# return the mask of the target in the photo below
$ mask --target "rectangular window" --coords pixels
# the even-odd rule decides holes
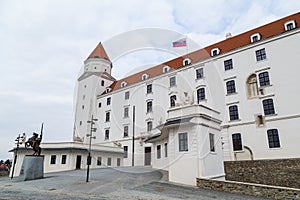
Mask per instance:
[[[157,145],[157,159],[160,159],[161,157],[161,145]]]
[[[124,110],[124,118],[130,117],[129,116],[129,107],[125,107]]]
[[[196,69],[196,79],[200,79],[203,78],[203,68],[198,68],[200,69]]]
[[[111,97],[108,97],[107,100],[107,105],[110,105],[111,103]]]
[[[273,102],[273,99],[265,99],[267,100],[263,100],[263,102],[264,114],[267,115],[275,114],[275,110]]]
[[[242,148],[242,143],[241,134],[239,133],[234,133],[236,134],[232,134],[232,138],[233,148],[234,151],[240,151],[244,148]]]
[[[148,121],[150,122],[147,122],[147,131],[150,132],[152,130],[153,126],[153,125],[152,121]]]
[[[152,93],[152,84],[148,84],[150,85],[147,85],[147,94]]]
[[[117,158],[117,166],[120,166],[121,164],[121,159],[119,158]]]
[[[268,139],[269,147],[270,148],[279,148],[280,146],[280,142],[279,138],[278,131],[277,129],[271,129],[267,130]]]
[[[230,60],[225,60],[224,63],[224,67],[225,71],[232,69],[233,69],[233,64],[232,59],[228,59]]]
[[[179,138],[179,150],[180,152],[184,151],[188,151],[188,134],[186,133],[180,133],[178,134]]]
[[[107,160],[107,166],[111,166],[111,159],[110,156]]]
[[[165,153],[165,157],[168,157],[168,144],[166,142],[164,145]]]
[[[62,164],[66,164],[67,155],[62,155],[61,165]]]
[[[148,101],[150,102],[147,102],[147,113],[152,112],[152,101]]]
[[[205,100],[205,88],[199,88],[197,91],[197,95],[198,105],[200,101]]]
[[[102,164],[102,158],[101,157],[97,157],[97,166],[101,166]]]
[[[128,126],[124,126],[124,137],[128,137],[129,136],[128,133]]]
[[[170,87],[176,86],[176,77],[172,77],[169,79],[170,83]]]
[[[227,94],[232,94],[236,93],[235,81],[233,80],[228,81],[226,82]]]
[[[128,100],[130,95],[129,91],[125,92],[125,100]]]
[[[110,112],[106,112],[105,122],[109,122],[110,120]]]
[[[209,138],[210,146],[210,150],[211,152],[215,152],[215,147],[214,134],[210,133],[209,134]]]
[[[257,50],[256,53],[256,60],[259,61],[267,59],[266,58],[266,52],[264,47],[263,49]]]
[[[56,164],[56,155],[51,155],[50,162],[50,164]]]
[[[105,132],[105,140],[109,140],[109,129],[106,129]]]
[[[124,158],[128,158],[128,146],[123,146],[124,154]]]
[[[238,120],[239,119],[238,106],[236,105],[232,105],[234,106],[230,106],[229,109],[229,114],[230,120]]]
[[[264,72],[259,74],[259,78],[260,86],[266,86],[270,85],[270,81],[268,72]]]
[[[176,103],[176,95],[172,95],[170,98],[170,107],[175,107]]]

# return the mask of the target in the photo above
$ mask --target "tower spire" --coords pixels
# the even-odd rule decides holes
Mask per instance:
[[[92,58],[102,58],[107,60],[110,61],[110,60],[102,44],[101,45],[101,41],[91,53],[88,57],[87,59]]]

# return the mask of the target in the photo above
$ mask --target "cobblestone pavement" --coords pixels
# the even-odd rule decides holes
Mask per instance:
[[[90,181],[86,184],[86,171],[82,170],[54,173],[50,173],[46,174],[44,179],[29,181],[22,181],[19,177],[12,179],[5,177],[0,177],[0,200],[14,199],[18,200],[25,199],[39,200],[54,199],[70,199],[74,200],[81,199],[103,199],[115,200],[119,199],[138,200],[170,200],[187,199],[210,200],[222,199],[227,200],[256,200],[260,198],[233,194],[200,189],[194,187],[190,187],[173,184],[167,182],[162,179],[162,173],[151,168],[143,167],[136,167],[132,168],[122,167],[124,168],[96,169],[90,171]]]

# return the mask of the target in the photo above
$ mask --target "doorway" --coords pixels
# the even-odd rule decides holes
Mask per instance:
[[[77,155],[76,162],[76,169],[81,169],[81,155]]]
[[[145,157],[144,161],[144,165],[147,166],[151,165],[151,147],[145,147],[145,150],[144,159]]]

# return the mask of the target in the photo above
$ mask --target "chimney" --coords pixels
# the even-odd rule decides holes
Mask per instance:
[[[230,32],[229,31],[226,35],[226,39],[233,37],[232,36]]]

